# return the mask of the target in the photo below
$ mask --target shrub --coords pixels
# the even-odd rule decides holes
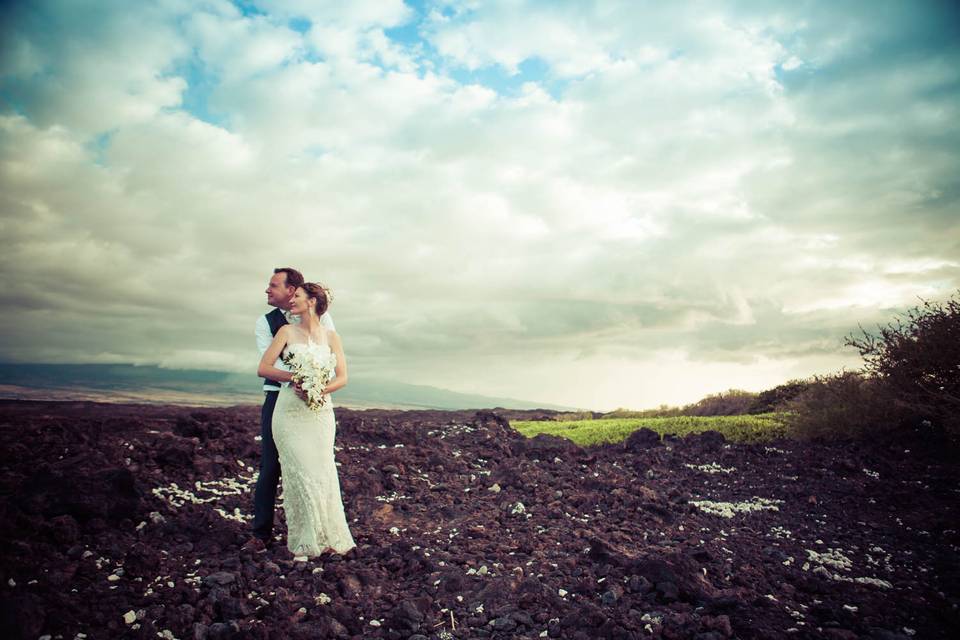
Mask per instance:
[[[786,403],[794,399],[807,389],[812,382],[809,380],[792,380],[773,388],[763,391],[758,394],[754,403],[750,408],[748,413],[753,414],[759,414],[777,411],[784,407]]]
[[[927,420],[956,435],[960,432],[960,298],[955,294],[946,303],[934,303],[925,301],[888,325],[879,327],[879,335],[870,334],[861,328],[861,336],[848,336],[846,344],[857,348],[865,361],[865,370],[884,385],[898,406],[916,423]]]
[[[554,415],[553,420],[565,422],[566,421],[577,421],[594,419],[593,412],[587,411],[575,411],[573,412],[568,412],[558,413]]]
[[[747,414],[755,403],[757,394],[743,390],[731,389],[725,392],[709,395],[694,403],[683,408],[682,414],[692,416],[718,416],[741,415]]]
[[[786,414],[785,421],[795,436],[802,439],[857,439],[895,428],[901,421],[893,401],[886,395],[884,387],[879,381],[862,373],[847,371],[827,376],[817,376],[806,382],[806,388],[795,397],[785,403]]]
[[[681,415],[681,408],[670,406],[662,403],[658,408],[645,410],[632,410],[620,408],[602,415],[601,418],[620,419],[643,418],[664,417],[668,417]]]

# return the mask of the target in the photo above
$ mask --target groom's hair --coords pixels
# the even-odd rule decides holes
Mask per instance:
[[[301,286],[305,282],[303,275],[298,270],[288,267],[274,268],[274,274],[283,273],[285,274],[285,286],[297,288]]]

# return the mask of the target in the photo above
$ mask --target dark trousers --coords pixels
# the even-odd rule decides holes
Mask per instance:
[[[280,464],[277,450],[272,433],[272,420],[274,409],[278,396],[279,391],[266,391],[261,413],[261,457],[259,475],[256,486],[254,501],[254,516],[252,528],[253,535],[264,540],[270,540],[273,526],[275,502],[280,474]]]

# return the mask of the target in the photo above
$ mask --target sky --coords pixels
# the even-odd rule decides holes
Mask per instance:
[[[261,0],[55,1],[4,2],[0,11],[0,263],[3,272],[0,360],[19,362],[122,362],[237,371],[255,372],[254,321],[266,308],[264,289],[274,267],[293,266],[334,291],[332,310],[352,374],[599,410],[683,403],[731,388],[761,390],[794,378],[859,366],[859,355],[842,342],[859,324],[870,329],[923,299],[946,299],[960,287],[960,14],[951,2],[739,2],[539,1]]]

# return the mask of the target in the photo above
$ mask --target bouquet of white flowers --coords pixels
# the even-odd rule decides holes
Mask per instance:
[[[291,383],[299,385],[307,395],[306,402],[309,407],[314,410],[319,410],[326,406],[327,398],[324,391],[328,383],[334,378],[337,358],[335,354],[331,351],[313,343],[307,343],[303,348],[286,353],[281,360],[291,368],[292,378]]]

